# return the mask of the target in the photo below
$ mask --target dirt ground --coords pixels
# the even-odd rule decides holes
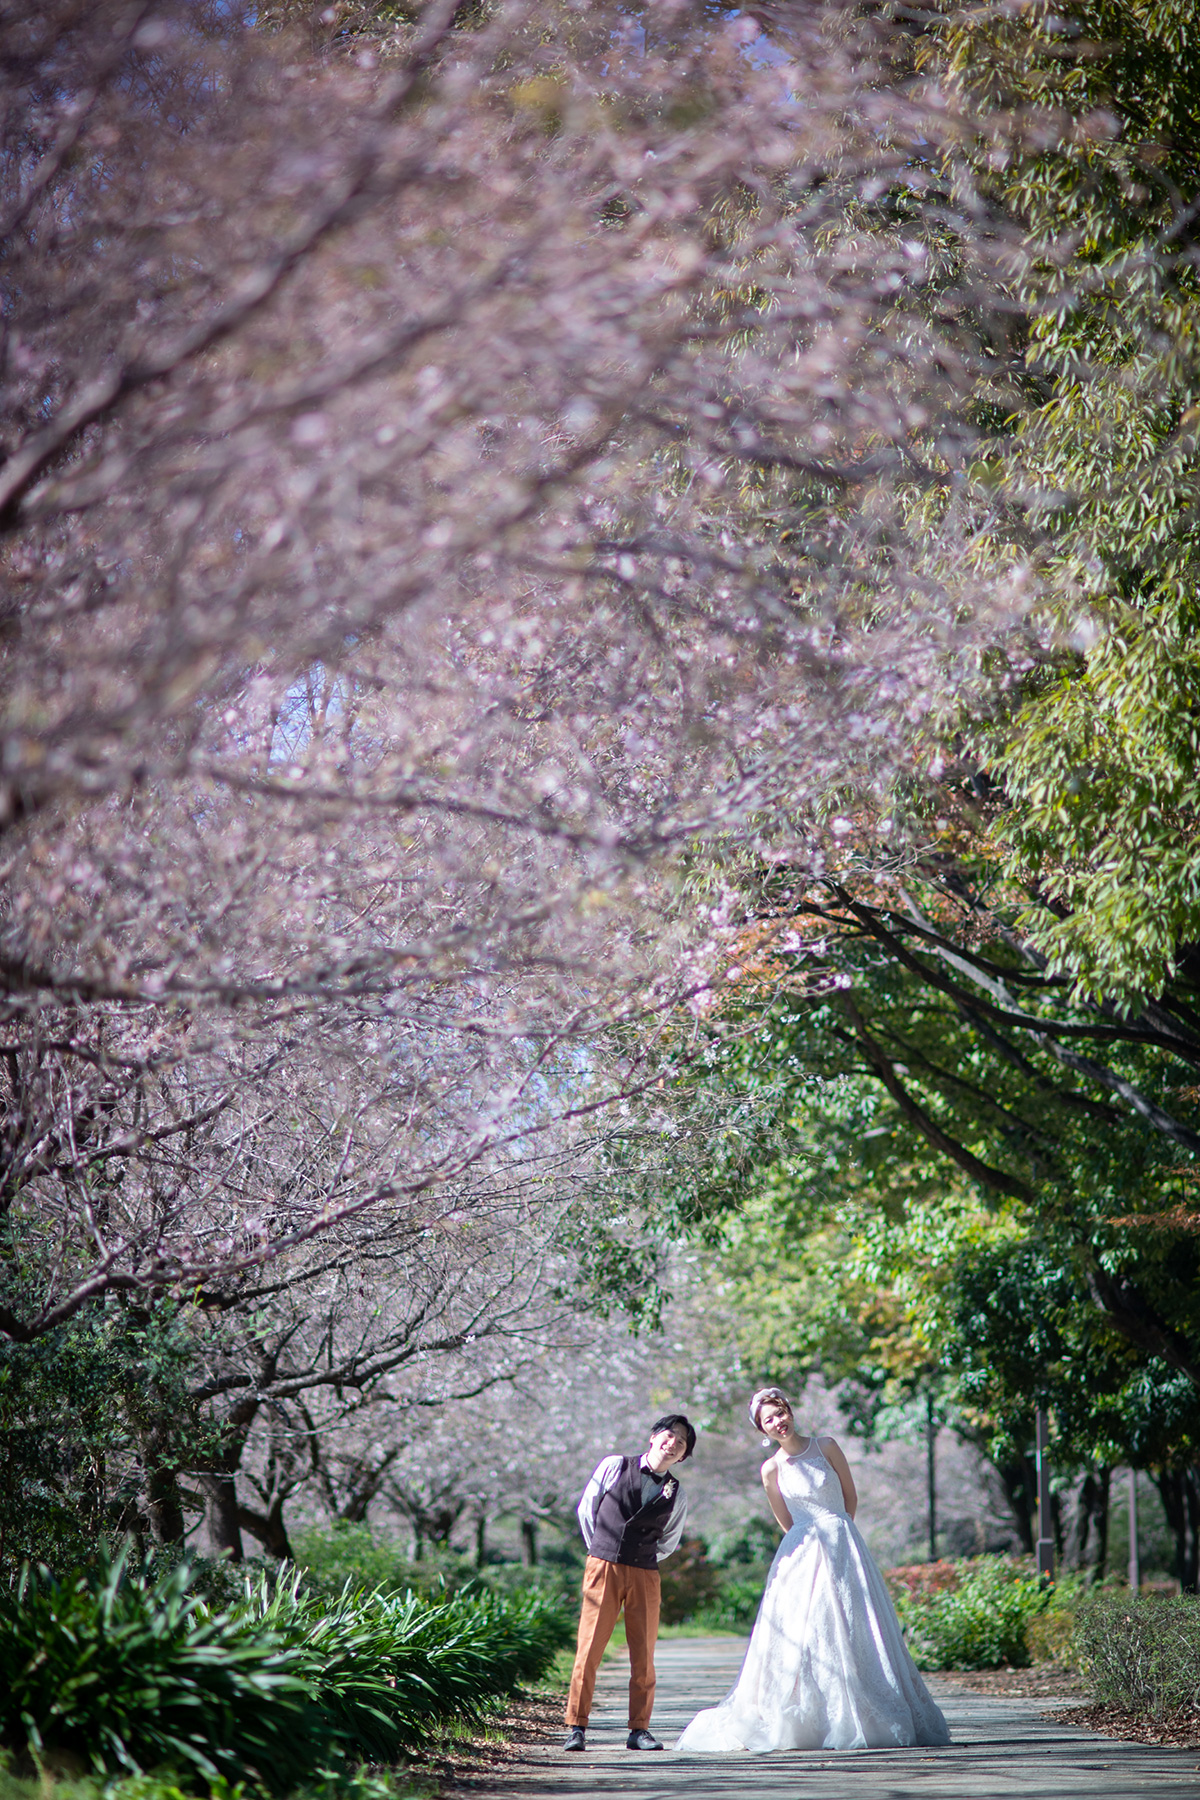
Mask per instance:
[[[1031,1668],[973,1672],[947,1672],[937,1677],[975,1692],[1000,1697],[1008,1696],[1072,1703],[1046,1710],[1044,1718],[1069,1718],[1071,1724],[1112,1738],[1175,1748],[1200,1748],[1200,1713],[1161,1719],[1142,1713],[1134,1713],[1113,1704],[1089,1702],[1082,1682],[1072,1670],[1052,1665],[1040,1665]]]
[[[440,1794],[468,1793],[487,1776],[489,1784],[496,1774],[520,1763],[531,1747],[560,1741],[565,1733],[563,1718],[564,1694],[556,1692],[523,1695],[514,1700],[506,1713],[496,1719],[485,1733],[440,1744],[436,1755],[422,1759],[414,1770],[417,1785],[428,1783]]]
[[[978,1693],[991,1696],[1054,1700],[1082,1700],[1086,1697],[1084,1687],[1077,1674],[1070,1668],[1053,1664],[1040,1664],[1029,1668],[980,1671],[939,1671],[935,1678]]]
[[[1072,1724],[1113,1738],[1172,1748],[1200,1749],[1200,1711],[1185,1715],[1159,1718],[1151,1715],[1132,1713],[1111,1704],[1091,1704],[1071,1707],[1067,1713],[1057,1711],[1046,1715],[1051,1718],[1067,1716]]]

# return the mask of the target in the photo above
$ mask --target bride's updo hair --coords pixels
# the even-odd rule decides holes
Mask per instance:
[[[752,1423],[756,1430],[761,1430],[759,1415],[767,1400],[773,1400],[787,1407],[788,1411],[794,1414],[794,1409],[791,1402],[783,1390],[775,1386],[770,1386],[757,1391],[752,1397],[749,1403],[749,1415]]]

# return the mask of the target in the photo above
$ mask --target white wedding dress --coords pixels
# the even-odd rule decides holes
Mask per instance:
[[[778,1455],[779,1489],[793,1522],[776,1552],[737,1685],[719,1706],[699,1712],[675,1744],[676,1751],[709,1753],[809,1749],[833,1750],[947,1744],[947,1725],[910,1657],[883,1578],[845,1508],[841,1483],[813,1437],[797,1456]]]

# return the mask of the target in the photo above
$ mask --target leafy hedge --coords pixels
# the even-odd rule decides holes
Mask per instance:
[[[1078,1609],[1073,1643],[1084,1679],[1096,1699],[1161,1717],[1200,1714],[1200,1597],[1193,1595],[1164,1596],[1116,1590],[1099,1593]]]
[[[308,1594],[297,1584],[246,1586],[238,1603],[216,1612],[190,1590],[186,1564],[160,1576],[130,1567],[125,1554],[112,1563],[59,1582],[46,1571],[25,1571],[15,1592],[0,1597],[0,1741],[14,1750],[72,1750],[96,1771],[174,1768],[193,1783],[250,1780],[275,1793],[288,1792],[348,1758],[388,1763],[448,1722],[478,1722],[521,1682],[539,1678],[572,1635],[572,1621],[557,1604],[535,1594],[513,1598],[461,1595],[443,1603],[346,1589],[335,1597]]]
[[[1052,1590],[1044,1589],[1038,1578],[1003,1556],[967,1560],[955,1565],[956,1585],[940,1584],[921,1591],[906,1583],[893,1583],[893,1594],[914,1661],[923,1669],[959,1668],[976,1669],[1026,1665],[1030,1662],[1029,1629],[1032,1621],[1051,1604]]]

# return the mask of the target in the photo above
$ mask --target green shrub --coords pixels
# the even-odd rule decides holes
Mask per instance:
[[[337,1522],[327,1528],[310,1528],[291,1534],[298,1566],[305,1571],[306,1586],[337,1594],[347,1585],[393,1594],[409,1592],[446,1594],[458,1590],[474,1571],[467,1568],[466,1559],[457,1553],[434,1553],[419,1562],[412,1562],[391,1539],[376,1534],[368,1524]]]
[[[84,1310],[27,1345],[0,1339],[0,1577],[7,1586],[26,1561],[67,1569],[92,1556],[97,1544],[122,1539],[120,1524],[148,1479],[142,1447],[150,1434],[164,1467],[211,1468],[222,1449],[221,1433],[189,1403],[196,1361],[195,1314],[175,1301],[138,1296],[136,1305],[114,1295],[110,1304]],[[31,1221],[18,1225],[10,1212],[4,1216],[4,1274],[11,1301],[27,1282],[30,1302],[39,1282]],[[138,1424],[152,1392],[156,1430],[148,1435]]]
[[[743,1570],[748,1567],[765,1571],[770,1567],[783,1534],[781,1529],[775,1521],[756,1515],[713,1539],[709,1548],[709,1560],[720,1568]]]
[[[661,1582],[661,1617],[664,1624],[676,1624],[691,1620],[716,1599],[720,1585],[720,1574],[709,1560],[705,1541],[697,1537],[683,1539],[677,1550],[660,1566]]]
[[[258,1778],[276,1789],[298,1785],[312,1776],[327,1738],[301,1668],[303,1655],[281,1636],[232,1613],[211,1614],[187,1589],[188,1570],[182,1565],[157,1579],[129,1571],[122,1556],[92,1579],[85,1575],[62,1581],[25,1569],[15,1591],[0,1597],[0,1739],[12,1747],[74,1752],[98,1772],[115,1769],[137,1772],[168,1763],[204,1780]]]
[[[16,1591],[0,1597],[0,1740],[17,1750],[73,1752],[96,1771],[172,1768],[193,1785],[246,1781],[282,1794],[356,1758],[386,1763],[451,1721],[477,1723],[520,1683],[540,1678],[573,1634],[573,1618],[547,1596],[460,1595],[435,1605],[417,1596],[346,1590],[334,1597],[305,1592],[297,1582],[247,1585],[237,1605],[217,1613],[189,1590],[186,1564],[161,1575],[130,1569],[122,1559],[62,1582],[26,1570]]]
[[[692,1623],[711,1630],[743,1632],[750,1629],[754,1622],[771,1565],[782,1534],[775,1522],[756,1517],[715,1538],[709,1548],[706,1567],[716,1578],[706,1583],[708,1592],[697,1591],[689,1617]]]
[[[1029,1657],[1034,1664],[1049,1663],[1064,1665],[1074,1662],[1074,1637],[1077,1613],[1073,1606],[1052,1604],[1044,1611],[1032,1617],[1027,1623],[1026,1634]]]
[[[957,1563],[958,1586],[926,1594],[897,1592],[897,1607],[915,1663],[922,1669],[958,1668],[977,1669],[1028,1665],[1030,1658],[1028,1634],[1029,1622],[1046,1608],[1051,1597],[1038,1580],[1005,1557],[985,1557]]]
[[[411,1594],[399,1598],[347,1590],[331,1602],[282,1586],[263,1608],[261,1618],[271,1630],[282,1630],[305,1651],[305,1672],[316,1700],[351,1753],[381,1763],[423,1742],[432,1726],[454,1722],[477,1723],[522,1683],[539,1679],[550,1667],[558,1650],[574,1640],[574,1621],[554,1600],[532,1593],[508,1599],[488,1594],[460,1594],[438,1605]]]
[[[461,1552],[437,1548],[415,1563],[400,1551],[395,1541],[375,1532],[369,1524],[348,1524],[340,1521],[323,1528],[309,1528],[293,1535],[298,1567],[304,1569],[307,1587],[333,1595],[348,1585],[399,1595],[410,1591],[438,1601],[462,1592],[489,1592],[507,1595],[531,1592],[553,1595],[577,1604],[583,1562],[582,1545],[577,1555],[571,1550],[533,1567],[513,1562],[485,1563],[481,1568]]]
[[[1079,1607],[1073,1641],[1083,1678],[1096,1699],[1128,1709],[1163,1716],[1200,1712],[1200,1598],[1194,1595],[1162,1596],[1111,1590],[1100,1592]]]
[[[734,1631],[748,1631],[753,1625],[763,1594],[765,1583],[765,1572],[757,1574],[740,1575],[725,1575],[715,1596],[693,1615],[693,1622],[713,1630]]]
[[[960,1565],[945,1558],[937,1561],[894,1566],[883,1571],[885,1582],[898,1606],[904,1601],[928,1598],[935,1594],[958,1589],[961,1583]]]

